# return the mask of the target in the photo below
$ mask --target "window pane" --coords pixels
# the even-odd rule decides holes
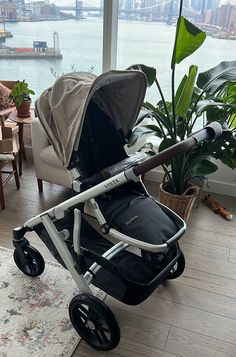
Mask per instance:
[[[77,1],[79,19],[75,20],[75,12],[74,10],[76,1],[62,0],[54,0],[55,5],[46,5],[46,2],[40,5],[36,2],[26,3],[24,9],[21,4],[20,0],[16,6],[14,1],[3,2],[6,4],[4,10],[0,0],[0,27],[1,28],[5,27],[6,31],[12,32],[13,38],[7,38],[0,49],[0,54],[6,52],[10,52],[16,55],[22,54],[23,48],[25,48],[27,59],[2,59],[0,55],[0,79],[19,80],[25,79],[30,83],[30,87],[34,89],[37,94],[31,99],[35,100],[40,93],[53,84],[56,76],[76,70],[79,71],[88,71],[92,70],[95,74],[101,73],[102,63],[102,26],[103,28],[102,13],[100,10],[100,1],[89,1],[85,2]],[[34,41],[39,41],[46,42],[49,51],[53,51],[54,42],[57,48],[57,42],[63,59],[51,58],[45,58],[45,48],[36,46],[35,51],[40,52],[43,59],[36,58],[28,59],[34,50],[33,45]],[[7,12],[6,5],[8,8],[17,6],[17,11]],[[53,32],[57,32],[59,37],[53,38]],[[1,19],[4,15],[5,24],[1,24]],[[38,21],[48,19],[52,21]],[[60,9],[59,6],[65,6]],[[25,21],[16,21],[20,19]],[[83,10],[81,13],[81,5]]]
[[[135,63],[143,63],[157,68],[157,75],[167,99],[170,99],[171,77],[171,73],[170,66],[175,34],[175,26],[177,17],[179,1],[153,0],[144,0],[140,1],[126,0],[120,1],[119,14],[118,45],[117,66],[120,69],[124,69]],[[184,2],[185,5],[183,9],[184,16],[201,28],[205,29],[209,34],[204,43],[194,54],[177,66],[176,71],[176,85],[188,69],[191,64],[197,64],[199,73],[213,67],[224,60],[235,60],[236,46],[236,6],[227,4],[219,6],[219,1],[189,1]],[[158,100],[155,87],[151,87],[148,91],[148,99],[153,101]]]

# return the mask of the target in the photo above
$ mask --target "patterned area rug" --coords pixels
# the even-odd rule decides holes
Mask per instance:
[[[16,266],[12,257],[13,251],[0,248],[0,346],[0,357],[65,357],[71,356],[80,339],[70,322],[68,311],[68,306],[74,295],[78,294],[78,289],[68,272],[58,264],[54,263],[46,263],[45,270],[41,276],[35,278],[31,278],[23,274]],[[96,288],[92,288],[95,295],[103,300],[105,294]]]

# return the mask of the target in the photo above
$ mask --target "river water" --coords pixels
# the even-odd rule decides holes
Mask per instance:
[[[19,60],[0,60],[0,79],[19,80],[25,79],[30,83],[30,87],[34,89],[36,93],[34,100],[45,89],[52,85],[55,79],[50,69],[51,67],[58,75],[71,71],[71,65],[79,71],[88,71],[92,66],[94,74],[100,74],[102,66],[102,19],[89,17],[80,21],[72,20],[63,21],[7,23],[7,30],[12,32],[13,38],[7,40],[8,47],[32,47],[33,41],[46,41],[49,47],[53,47],[53,32],[58,31],[60,49],[63,56],[63,60],[39,60],[35,59]],[[170,64],[175,32],[175,27],[162,23],[131,21],[119,21],[118,44],[117,69],[124,69],[134,63],[143,63],[157,68],[159,81],[168,99],[170,93]],[[176,76],[177,82],[188,70],[189,64],[197,64],[200,72],[204,71],[216,65],[223,60],[235,60],[236,48],[236,41],[217,39],[208,36],[201,48],[190,57],[177,66]],[[154,99],[156,95],[153,88],[148,93],[149,99]]]

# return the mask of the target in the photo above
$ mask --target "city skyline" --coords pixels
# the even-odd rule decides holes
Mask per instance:
[[[71,4],[75,3],[75,0],[48,0],[49,3],[53,3],[57,5],[64,5]],[[101,0],[83,0],[83,2],[90,5],[91,6],[99,6],[101,2]],[[224,4],[228,4],[228,3],[232,5],[236,5],[236,0],[220,0],[220,5]],[[28,1],[25,1],[26,3],[31,2],[37,2],[40,0],[32,0]],[[142,1],[140,0],[136,0],[140,2]],[[162,1],[165,2],[164,0]]]

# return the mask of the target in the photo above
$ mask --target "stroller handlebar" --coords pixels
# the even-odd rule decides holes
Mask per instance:
[[[154,156],[143,162],[134,167],[133,170],[135,176],[139,176],[155,168],[156,167],[161,165],[177,156],[177,155],[182,154],[190,150],[200,143],[209,140],[213,140],[222,134],[222,126],[217,122],[213,122],[202,129],[196,132],[186,139],[162,151]]]
[[[197,143],[199,143],[206,140],[213,140],[222,134],[223,129],[222,128],[221,124],[218,122],[213,122],[211,123],[202,129],[192,134],[191,137],[194,137],[197,141]]]
[[[156,167],[161,165],[179,155],[190,150],[200,143],[207,140],[213,140],[217,137],[221,135],[222,131],[221,125],[217,122],[213,122],[201,130],[194,133],[188,138],[162,151],[151,158],[145,159],[145,153],[140,153],[137,155],[133,155],[132,159],[126,158],[128,159],[122,160],[125,162],[120,162],[120,165],[117,164],[104,169],[100,172],[93,175],[82,182],[82,190],[86,189],[95,185],[115,175],[128,169],[132,169],[133,174],[137,177],[151,170]]]

